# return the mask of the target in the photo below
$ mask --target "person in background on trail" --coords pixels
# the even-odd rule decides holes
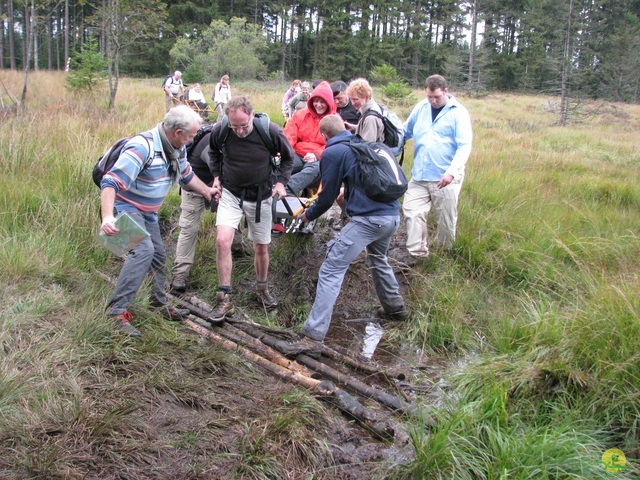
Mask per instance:
[[[173,107],[180,103],[179,97],[184,93],[184,85],[182,81],[182,73],[176,69],[173,76],[167,78],[164,83],[163,88],[165,92],[165,108],[167,112]]]
[[[301,81],[298,79],[294,79],[290,87],[283,96],[281,110],[286,123],[290,117],[288,103],[290,99],[301,91]]]
[[[212,99],[213,99],[218,116],[218,121],[221,120],[225,113],[226,104],[230,101],[231,97],[231,91],[229,83],[229,76],[225,74],[216,85],[212,94]]]
[[[281,156],[280,166],[274,185],[270,150],[263,140],[254,123],[254,110],[247,97],[235,97],[227,104],[228,134],[224,143],[220,139],[220,131],[226,121],[216,123],[211,132],[209,166],[214,178],[213,185],[217,192],[215,199],[218,203],[216,222],[217,233],[216,244],[217,249],[216,256],[218,279],[218,291],[216,297],[216,305],[210,315],[213,320],[222,320],[233,313],[231,278],[232,270],[232,258],[231,247],[235,232],[244,213],[248,226],[248,238],[253,242],[254,256],[254,267],[257,279],[256,296],[267,310],[277,308],[277,300],[272,296],[267,287],[269,260],[268,246],[271,241],[272,215],[272,198],[274,194],[285,196],[285,186],[291,174],[294,152],[279,126],[271,121],[269,125],[269,134],[275,149]]]
[[[345,82],[338,80],[331,84],[332,91],[337,110],[336,112],[342,117],[345,122],[352,125],[357,125],[359,119],[358,112],[351,102],[346,92],[347,90],[347,85]]]
[[[387,257],[389,245],[400,224],[399,201],[383,203],[372,200],[361,191],[356,155],[350,147],[348,142],[356,137],[345,129],[343,119],[338,115],[327,115],[320,122],[319,130],[328,143],[320,161],[323,187],[316,202],[302,213],[304,223],[316,219],[330,208],[340,191],[341,185],[345,185],[344,197],[347,211],[351,220],[329,244],[325,259],[320,268],[315,300],[307,319],[301,328],[302,340],[289,345],[287,355],[316,350],[319,346],[312,341],[323,342],[330,325],[333,309],[349,265],[366,249],[368,262],[376,292],[382,306],[378,311],[378,316],[391,320],[405,321],[409,316],[409,312],[399,291],[399,285]]]
[[[201,89],[201,85],[197,82],[193,87],[193,88],[189,90],[188,95],[188,100],[196,103],[199,109],[206,110],[208,106],[208,104],[205,99],[204,95]]]
[[[381,110],[377,103],[372,97],[373,92],[372,88],[367,80],[362,78],[351,81],[347,89],[347,93],[353,105],[357,109],[359,116],[359,120],[357,125],[348,124],[347,126],[351,131],[360,136],[363,140],[373,142],[382,142],[384,139],[384,125],[382,119],[371,113],[376,112],[381,115]]]
[[[194,138],[201,121],[197,113],[184,104],[170,109],[161,123],[148,132],[152,140],[135,135],[126,145],[112,169],[105,174],[101,182],[101,231],[108,236],[116,235],[119,231],[115,224],[115,214],[126,212],[149,233],[148,237],[131,249],[125,260],[119,275],[116,286],[108,302],[106,314],[114,320],[115,328],[131,336],[140,337],[140,332],[131,324],[132,316],[127,309],[134,299],[147,273],[153,275],[151,304],[159,309],[166,318],[179,321],[190,311],[176,309],[168,303],[164,289],[166,255],[159,227],[157,214],[171,186],[179,181],[182,186],[198,193],[209,201],[216,192],[215,188],[209,187],[196,177],[187,161],[185,145]]]
[[[304,81],[301,85],[301,91],[295,95],[287,102],[288,112],[289,119],[293,116],[297,111],[306,107],[307,106],[307,102],[310,96],[310,86],[309,82]]]
[[[298,195],[307,187],[316,185],[320,180],[320,170],[319,159],[325,147],[325,142],[319,130],[319,122],[325,116],[335,113],[336,109],[331,88],[327,82],[321,82],[309,97],[306,108],[297,111],[284,128],[284,132],[295,152],[296,156],[294,160],[293,174],[287,186],[287,191],[292,195]]]
[[[403,212],[406,219],[407,233],[406,249],[414,257],[425,258],[429,256],[427,236],[427,217],[433,205],[437,227],[436,234],[436,244],[443,249],[450,249],[455,241],[458,200],[464,178],[466,164],[470,155],[472,146],[472,126],[468,111],[449,93],[446,79],[439,75],[432,75],[426,79],[425,86],[427,98],[416,105],[404,125],[405,141],[414,138],[414,160],[411,179],[403,202]]]

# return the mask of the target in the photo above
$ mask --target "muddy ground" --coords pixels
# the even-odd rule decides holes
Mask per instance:
[[[171,459],[157,478],[185,474],[185,465],[192,465],[192,478],[276,478],[280,475],[257,477],[250,473],[253,466],[244,464],[243,448],[265,433],[258,426],[268,424],[271,413],[276,406],[282,393],[294,387],[256,368],[258,376],[250,381],[235,382],[226,377],[212,383],[213,408],[176,403],[175,399],[167,395],[166,402],[149,415],[148,424],[159,436],[175,437],[178,428],[181,436],[190,431],[201,432],[214,424],[216,433],[208,453],[201,446],[190,452],[180,448],[178,457]],[[395,322],[378,322],[373,318],[379,305],[363,253],[350,267],[333,313],[332,322],[325,344],[340,345],[349,349],[355,357],[394,373],[389,383],[359,376],[364,380],[411,403],[416,401],[437,402],[447,387],[442,377],[449,365],[445,360],[425,356],[418,347],[394,340],[402,337],[403,324]],[[394,465],[410,462],[415,452],[410,442],[383,442],[330,405],[322,403],[326,408],[320,423],[305,425],[309,435],[329,445],[330,454],[316,458],[292,446],[287,438],[272,438],[260,447],[267,449],[261,455],[272,456],[287,467],[287,478],[357,479],[402,478]],[[287,234],[274,240],[271,249],[297,250],[295,255],[285,254],[286,261],[271,267],[269,278],[270,288],[280,303],[278,311],[269,315],[279,326],[295,330],[300,324],[300,308],[313,302],[319,267],[323,260],[327,242],[339,233],[342,224],[337,211],[333,211],[318,223],[312,235]],[[407,264],[404,246],[405,232],[402,226],[393,240],[389,256],[406,299],[415,270]],[[265,316],[253,299],[253,274],[237,279],[234,265],[235,302],[242,312],[258,321]],[[169,258],[175,253],[176,225],[164,224]],[[373,401],[361,399],[364,406],[387,413],[406,427],[405,420],[387,411]],[[201,296],[197,287],[190,286],[189,293]],[[335,366],[348,373],[347,367]]]

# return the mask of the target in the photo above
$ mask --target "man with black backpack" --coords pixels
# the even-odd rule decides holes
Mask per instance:
[[[215,125],[211,133],[209,165],[214,178],[213,185],[217,192],[215,199],[218,203],[216,221],[217,234],[216,243],[216,258],[219,283],[216,304],[209,316],[215,321],[222,320],[233,313],[231,278],[232,270],[232,258],[231,247],[235,232],[244,214],[248,225],[248,238],[253,242],[255,271],[257,277],[256,296],[266,309],[277,308],[277,302],[267,288],[269,257],[268,247],[271,241],[272,217],[272,198],[274,194],[285,196],[285,187],[291,175],[294,153],[289,142],[278,125],[267,121],[267,129],[263,123],[265,117],[254,114],[252,105],[246,97],[234,97],[227,103],[227,116]],[[280,156],[279,168],[275,169],[275,159]]]
[[[105,173],[100,182],[102,223],[100,229],[107,236],[115,236],[121,231],[116,225],[116,214],[126,213],[150,235],[133,247],[127,255],[107,307],[107,315],[114,320],[115,328],[131,336],[140,337],[140,333],[131,323],[133,317],[127,309],[134,299],[147,273],[153,276],[151,302],[167,319],[180,320],[190,311],[176,309],[168,303],[164,286],[166,254],[158,222],[158,212],[171,186],[179,181],[181,185],[197,192],[209,201],[216,192],[215,188],[209,187],[196,177],[187,161],[185,145],[193,139],[197,132],[201,121],[197,113],[186,106],[178,106],[168,112],[161,123],[149,131],[133,137],[126,143],[114,165]]]
[[[162,87],[165,93],[165,105],[166,111],[175,106],[180,104],[180,97],[184,92],[184,85],[182,79],[182,72],[176,70],[173,75],[167,75],[163,83]]]
[[[350,143],[360,141],[356,136],[345,130],[344,121],[338,114],[325,116],[320,122],[319,129],[327,144],[320,163],[323,188],[316,202],[302,214],[302,220],[306,223],[317,218],[328,210],[340,193],[340,187],[344,184],[344,200],[347,212],[352,219],[340,232],[336,239],[329,244],[325,259],[320,269],[315,300],[308,317],[301,329],[302,341],[289,344],[287,354],[316,351],[321,347],[313,341],[322,342],[329,328],[335,302],[339,294],[344,277],[350,264],[365,249],[376,292],[382,306],[377,313],[382,318],[401,321],[408,318],[410,312],[406,309],[394,272],[388,261],[387,254],[391,239],[399,227],[400,221],[398,200],[377,201],[367,196],[361,177],[358,158]]]

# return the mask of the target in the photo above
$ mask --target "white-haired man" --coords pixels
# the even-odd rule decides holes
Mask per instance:
[[[173,75],[166,78],[163,87],[165,94],[165,107],[167,112],[174,106],[178,105],[180,102],[179,98],[184,92],[184,85],[182,81],[182,71],[176,70]]]
[[[160,124],[148,131],[132,137],[123,149],[116,163],[104,176],[101,182],[101,209],[102,221],[100,229],[107,237],[120,233],[115,223],[115,215],[125,212],[147,230],[149,236],[132,248],[125,260],[119,275],[116,286],[108,302],[107,313],[115,322],[115,328],[131,336],[140,337],[140,332],[131,324],[132,316],[127,309],[134,299],[147,273],[153,275],[151,302],[167,319],[180,320],[190,312],[175,309],[168,303],[164,287],[166,254],[159,227],[157,214],[171,186],[179,182],[183,187],[201,194],[209,201],[217,190],[205,184],[195,175],[187,161],[185,145],[193,139],[199,127],[201,120],[198,114],[185,105],[171,108]]]

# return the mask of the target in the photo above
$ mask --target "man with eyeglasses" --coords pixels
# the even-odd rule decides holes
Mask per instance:
[[[233,314],[234,309],[231,295],[232,255],[231,248],[235,232],[244,214],[248,225],[248,238],[252,242],[254,253],[254,267],[257,279],[256,288],[256,297],[268,311],[276,308],[278,303],[268,290],[267,281],[269,262],[268,247],[271,241],[272,215],[272,198],[274,194],[285,196],[285,187],[291,175],[294,152],[289,142],[278,125],[270,121],[268,134],[281,159],[274,185],[270,150],[254,123],[254,110],[247,97],[234,97],[227,103],[228,133],[225,139],[220,139],[220,132],[224,122],[218,122],[212,130],[210,142],[209,165],[214,178],[213,187],[217,192],[215,199],[218,203],[216,221],[217,236],[216,241],[216,257],[218,277],[218,291],[216,297],[216,305],[210,315],[212,321],[220,321]]]
[[[414,160],[411,179],[403,202],[403,212],[406,219],[407,232],[406,249],[415,258],[427,258],[429,254],[427,230],[427,218],[432,206],[434,211],[436,223],[436,244],[443,249],[450,249],[455,241],[458,200],[465,174],[465,167],[471,152],[472,142],[472,127],[469,113],[448,90],[447,80],[440,75],[432,75],[426,79],[425,85],[427,98],[416,105],[404,125],[405,141],[414,138]]]

